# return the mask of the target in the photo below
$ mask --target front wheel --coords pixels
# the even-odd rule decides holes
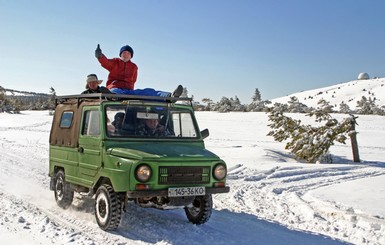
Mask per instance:
[[[119,199],[119,194],[114,191],[112,186],[105,184],[98,188],[96,193],[95,216],[98,224],[101,229],[106,230],[114,230],[119,226],[121,218],[122,212],[122,202],[120,198]]]
[[[196,196],[191,205],[185,207],[185,212],[187,216],[188,220],[194,224],[198,224],[199,225],[204,223],[208,221],[211,215],[212,211],[212,198],[211,194],[208,194],[204,196]]]
[[[55,178],[54,189],[55,199],[58,206],[64,209],[67,209],[71,204],[73,200],[74,195],[74,191],[69,183],[65,181],[65,176],[63,171],[61,170],[60,170],[56,173]]]

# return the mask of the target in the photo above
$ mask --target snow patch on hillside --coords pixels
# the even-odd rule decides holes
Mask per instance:
[[[360,80],[355,80],[348,82],[317,89],[294,93],[289,95],[271,100],[273,104],[276,103],[280,103],[284,104],[291,100],[289,99],[294,96],[298,98],[299,102],[303,103],[309,107],[318,107],[317,102],[322,99],[327,101],[337,109],[339,109],[339,105],[343,102],[347,104],[351,109],[356,109],[357,103],[364,96],[368,99],[370,98],[375,99],[375,103],[379,106],[385,105],[385,78],[374,78],[376,79]]]

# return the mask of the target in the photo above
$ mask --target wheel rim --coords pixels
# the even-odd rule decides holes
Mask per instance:
[[[55,191],[56,189],[56,195],[58,200],[62,200],[63,198],[63,179],[60,177],[59,177],[56,182]]]
[[[98,219],[99,219],[101,223],[105,224],[107,220],[109,207],[106,195],[104,193],[100,193],[102,194],[98,195],[96,202],[96,208]]]
[[[199,215],[200,211],[201,213],[201,208],[202,202],[199,200],[195,200],[193,201],[193,205],[190,209],[189,207],[189,210],[191,214],[191,215],[195,216]]]

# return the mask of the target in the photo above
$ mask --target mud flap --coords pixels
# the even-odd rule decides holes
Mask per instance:
[[[50,179],[50,190],[53,191],[55,190],[55,179],[56,178],[52,177]]]

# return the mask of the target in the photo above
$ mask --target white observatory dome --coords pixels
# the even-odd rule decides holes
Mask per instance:
[[[358,79],[361,80],[365,80],[369,79],[369,75],[366,73],[361,73],[358,75]]]

